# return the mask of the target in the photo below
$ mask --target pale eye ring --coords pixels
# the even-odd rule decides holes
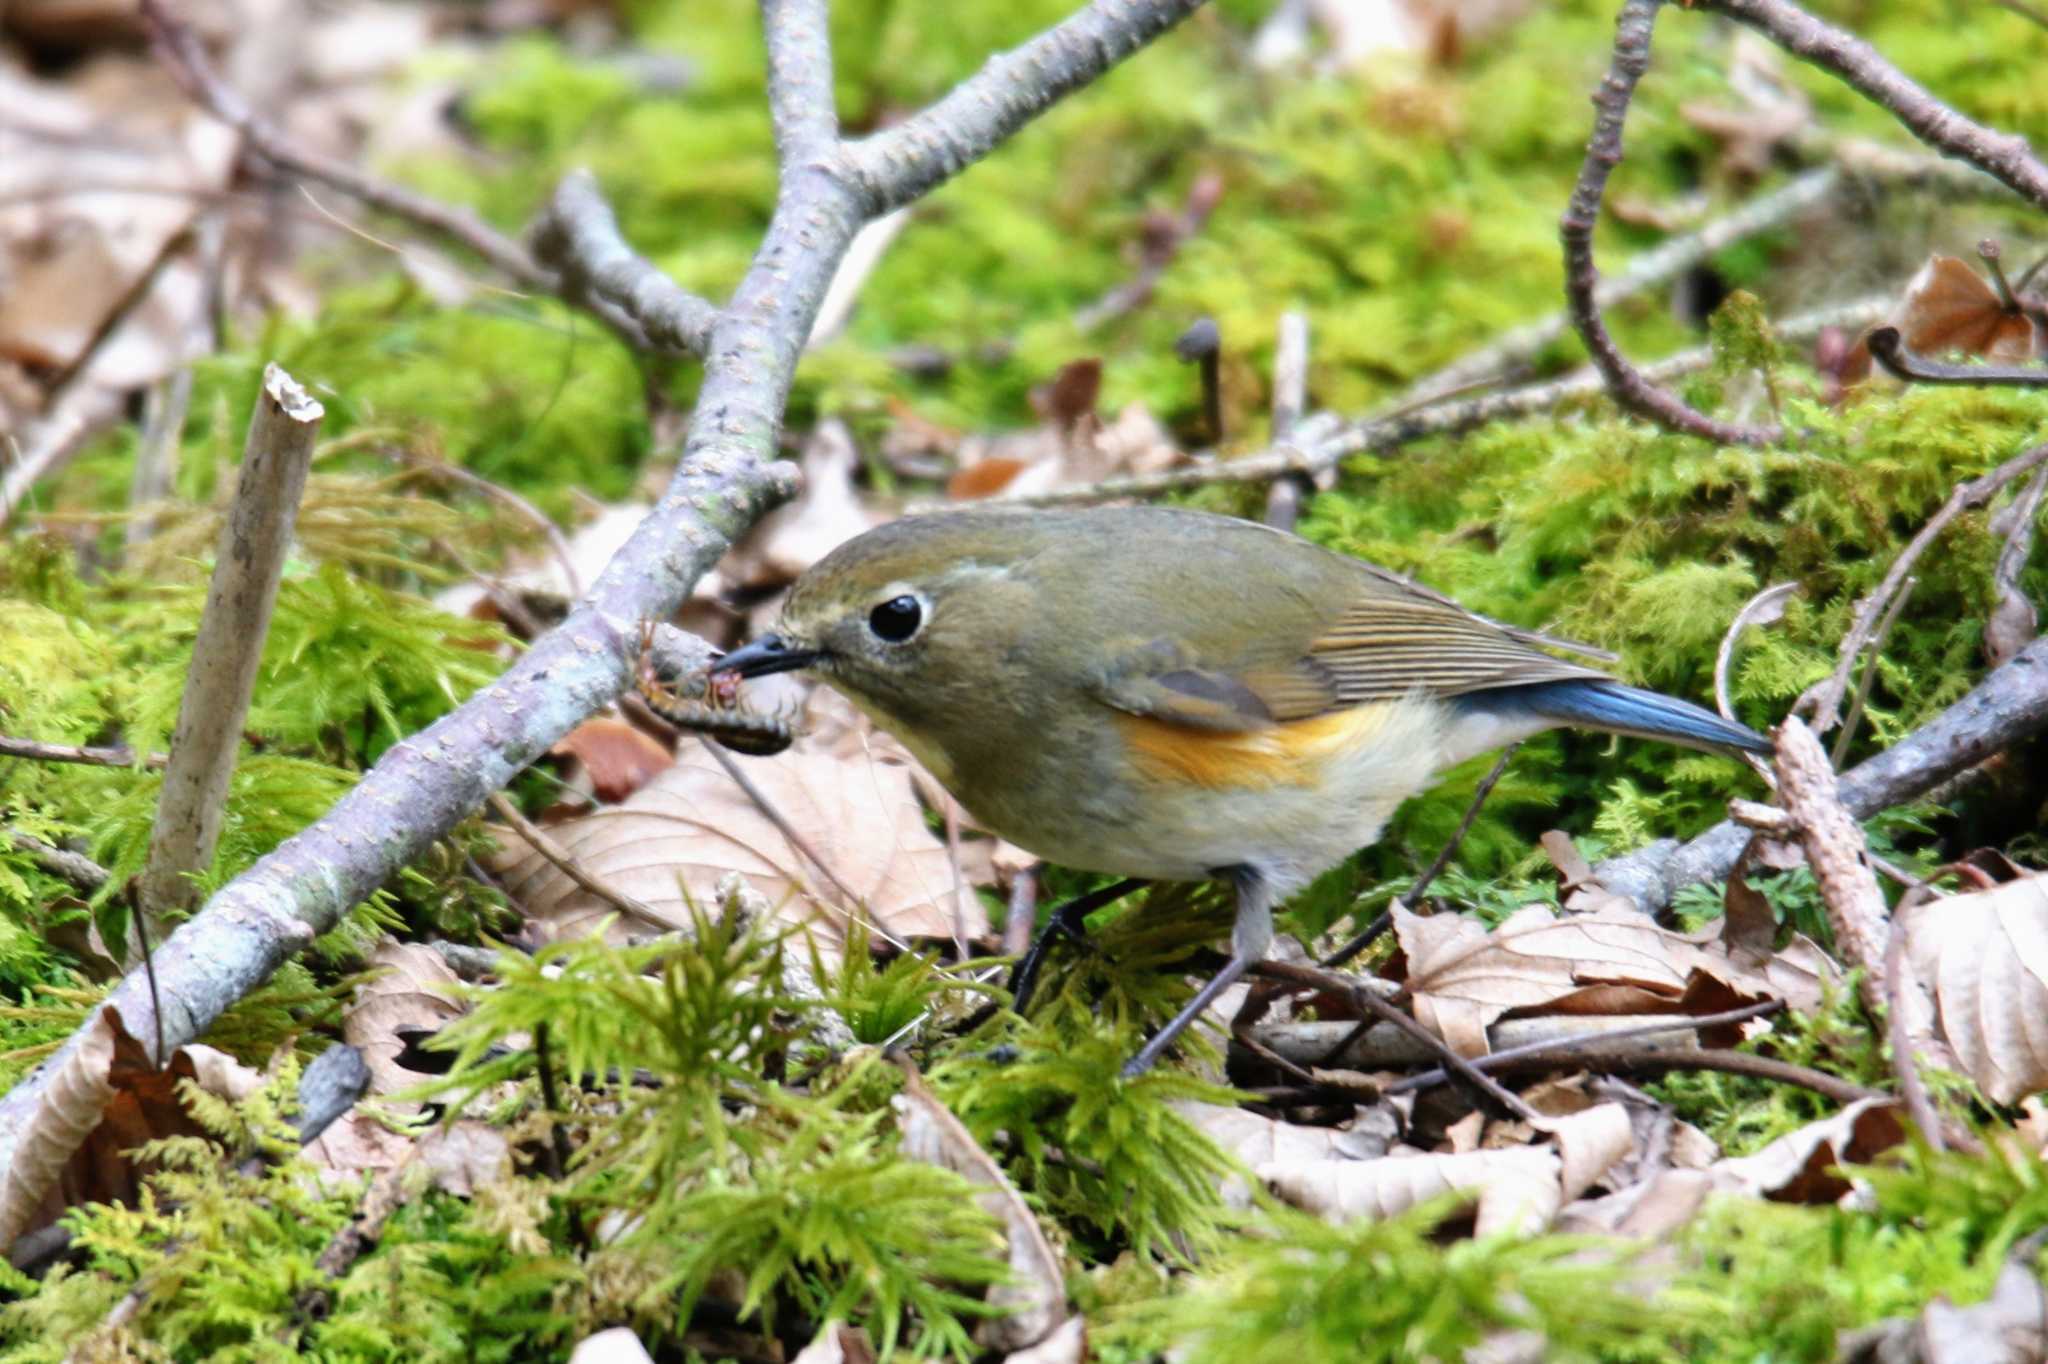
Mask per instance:
[[[869,627],[876,637],[888,643],[901,643],[914,636],[924,622],[924,606],[914,594],[904,593],[890,598],[874,607],[869,614]]]

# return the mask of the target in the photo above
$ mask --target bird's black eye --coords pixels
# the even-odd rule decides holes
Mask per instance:
[[[873,608],[869,617],[870,628],[876,636],[887,642],[903,642],[915,634],[922,622],[923,609],[916,596],[905,594],[890,599]]]

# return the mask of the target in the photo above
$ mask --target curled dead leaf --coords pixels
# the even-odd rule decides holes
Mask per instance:
[[[1275,1195],[1302,1209],[1333,1220],[1391,1217],[1444,1194],[1461,1193],[1474,1204],[1476,1234],[1483,1236],[1502,1231],[1529,1233],[1546,1227],[1565,1203],[1579,1196],[1605,1171],[1634,1149],[1628,1117],[1620,1104],[1604,1104],[1566,1118],[1546,1121],[1543,1126],[1555,1144],[1445,1155],[1394,1155],[1367,1161],[1310,1160],[1261,1166],[1256,1172]]]
[[[1782,1202],[1810,1203],[1834,1201],[1849,1191],[1850,1185],[1832,1169],[1839,1164],[1866,1162],[1900,1142],[1905,1134],[1896,1102],[1876,1097],[1856,1101],[1828,1119],[1816,1121],[1780,1137],[1750,1155],[1720,1160],[1708,1169],[1717,1189]]]
[[[863,756],[846,759],[802,742],[779,756],[744,760],[743,773],[821,861],[821,870],[700,745],[685,745],[675,764],[622,804],[553,826],[547,832],[585,871],[648,907],[678,931],[690,926],[689,903],[712,904],[720,878],[735,872],[764,897],[773,912],[814,928],[822,948],[835,952],[849,917],[856,915],[895,938],[951,936],[956,912],[964,915],[966,936],[985,934],[988,922],[977,897],[954,895],[954,867],[945,844],[930,832],[906,768]],[[551,939],[578,935],[614,911],[520,841],[509,838],[493,865],[513,897]],[[972,885],[992,881],[984,844],[962,848],[962,871]]]
[[[1006,1312],[977,1326],[976,1339],[986,1349],[1012,1351],[1027,1348],[1044,1340],[1069,1317],[1063,1266],[1031,1210],[1000,1168],[952,1113],[933,1095],[913,1068],[904,1065],[905,1090],[890,1102],[897,1113],[903,1154],[912,1159],[950,1169],[987,1190],[979,1199],[981,1206],[1004,1224],[1011,1278],[989,1290],[988,1301]]]
[[[1709,985],[1720,997],[1718,1007],[1779,997],[1797,1009],[1818,1006],[1824,961],[1800,945],[1757,961],[1752,954],[1734,952],[1710,935],[1690,936],[1662,928],[1619,897],[1607,896],[1593,912],[1559,916],[1542,904],[1523,908],[1492,931],[1460,915],[1420,916],[1394,906],[1394,927],[1409,964],[1408,982],[1417,1018],[1465,1056],[1485,1055],[1489,1047],[1487,1028],[1509,1010],[1601,1014],[1673,1011]]]
[[[383,1096],[415,1085],[424,1077],[401,1065],[398,1059],[407,1047],[401,1031],[433,1031],[464,1011],[454,996],[459,979],[438,952],[422,944],[399,943],[388,939],[373,952],[370,965],[380,973],[360,986],[343,1019],[343,1038],[360,1050],[371,1075],[370,1093]]]
[[[1913,974],[1934,991],[1939,1029],[1965,1071],[1994,1103],[2006,1104],[2048,1088],[2048,876],[2036,874],[1982,891],[1949,897],[1909,921],[1908,951]]]

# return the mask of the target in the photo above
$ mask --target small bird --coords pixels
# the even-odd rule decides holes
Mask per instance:
[[[714,671],[747,677],[810,669],[897,738],[991,831],[1058,865],[1149,880],[1225,879],[1236,891],[1231,960],[1126,1066],[1126,1076],[1141,1073],[1270,946],[1273,905],[1376,837],[1396,807],[1458,762],[1553,727],[1574,726],[1718,751],[1769,752],[1762,736],[1689,703],[1623,684],[1594,669],[1540,652],[1529,635],[1487,620],[1382,569],[1253,522],[1185,509],[1140,506],[1059,511],[967,510],[903,518],[848,540],[799,577],[774,630],[722,657]]]

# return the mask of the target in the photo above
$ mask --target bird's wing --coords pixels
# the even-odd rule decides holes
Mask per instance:
[[[1328,673],[1337,705],[1393,700],[1416,691],[1448,698],[1498,688],[1561,680],[1605,678],[1599,670],[1561,660],[1532,648],[1501,627],[1451,603],[1407,591],[1363,594],[1311,644],[1301,666]]]
[[[1603,679],[1606,674],[1541,653],[1499,626],[1445,599],[1410,590],[1396,579],[1364,580],[1359,597],[1304,642],[1263,639],[1251,648],[1158,640],[1111,653],[1115,660],[1095,688],[1102,699],[1118,709],[1198,730],[1242,732],[1416,694],[1452,697],[1496,688],[1570,679]]]

